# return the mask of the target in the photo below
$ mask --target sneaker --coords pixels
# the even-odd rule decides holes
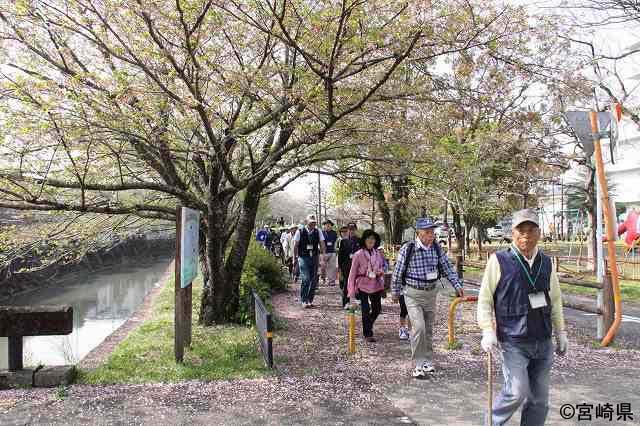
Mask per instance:
[[[399,339],[405,341],[409,340],[410,336],[409,335],[409,331],[407,327],[400,327],[399,332]]]
[[[422,370],[426,373],[435,373],[436,370],[434,366],[431,362],[427,361],[425,361],[422,365]]]
[[[416,379],[422,380],[427,378],[427,376],[425,372],[422,368],[416,367],[415,367],[412,373],[412,377]]]

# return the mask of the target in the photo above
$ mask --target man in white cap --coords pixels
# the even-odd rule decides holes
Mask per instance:
[[[325,245],[323,233],[317,229],[317,221],[314,215],[309,215],[306,220],[306,226],[298,230],[293,238],[294,242],[294,264],[299,266],[302,281],[301,288],[301,303],[304,308],[309,308],[313,307],[313,302],[319,279],[319,275],[320,255],[325,253]]]
[[[505,424],[522,405],[521,425],[544,425],[549,406],[549,375],[553,361],[552,332],[556,337],[556,354],[565,355],[568,343],[564,320],[560,286],[550,258],[536,247],[541,235],[537,213],[527,209],[514,213],[512,224],[513,243],[509,249],[498,252],[488,260],[478,299],[478,323],[483,332],[481,346],[486,352],[496,350],[500,344],[503,356],[503,372],[505,384],[493,404],[492,421],[496,426]]]

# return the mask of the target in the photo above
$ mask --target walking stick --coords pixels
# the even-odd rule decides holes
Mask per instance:
[[[493,366],[492,357],[492,351],[488,351],[488,369],[487,367],[488,374],[488,410],[487,419],[488,426],[493,426],[492,417],[492,410],[493,388],[493,383],[492,364]]]

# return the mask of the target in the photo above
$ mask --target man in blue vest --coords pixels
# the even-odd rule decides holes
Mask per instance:
[[[270,228],[266,225],[256,233],[256,241],[264,247],[266,248],[266,244],[270,234],[269,229]]]
[[[324,259],[323,266],[321,269],[321,276],[323,283],[329,286],[335,286],[337,265],[336,256],[336,250],[338,238],[337,232],[333,229],[334,223],[328,219],[323,224],[323,233],[326,249],[326,253],[323,255]]]
[[[562,355],[566,354],[568,343],[565,327],[561,293],[558,278],[552,267],[551,259],[536,247],[541,235],[537,212],[527,209],[514,213],[512,224],[513,243],[511,247],[492,256],[487,263],[479,295],[477,313],[479,326],[483,331],[481,346],[486,351],[494,351],[500,345],[503,356],[503,372],[505,384],[493,404],[492,424],[497,426],[505,424],[522,405],[521,425],[544,425],[549,407],[549,378],[554,356],[554,349],[551,337],[555,332],[556,340],[556,353]]]
[[[294,239],[294,264],[299,266],[302,281],[301,290],[301,301],[303,308],[313,308],[313,302],[319,279],[318,271],[319,273],[320,255],[325,253],[325,249],[324,234],[317,229],[317,221],[314,215],[308,215],[306,222],[306,226],[296,232]]]

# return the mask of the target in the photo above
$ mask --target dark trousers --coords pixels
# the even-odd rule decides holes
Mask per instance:
[[[408,312],[405,300],[404,295],[400,295],[399,297],[400,311],[400,318],[402,319],[406,319],[408,316]]]
[[[319,279],[319,256],[300,256],[298,260],[302,282],[301,287],[301,301],[304,303],[311,303],[313,302]]]
[[[293,278],[294,274],[294,265],[293,258],[290,257],[286,259],[285,265],[287,266],[289,274],[289,279]]]
[[[364,337],[373,337],[373,326],[377,318],[381,312],[382,307],[381,302],[383,291],[371,294],[359,291],[357,296],[361,303],[362,317],[363,333]]]
[[[341,277],[339,285],[342,292],[342,305],[343,307],[348,304],[349,304],[350,300],[348,296],[348,292],[347,279],[343,277],[346,275],[342,274],[341,273]]]

